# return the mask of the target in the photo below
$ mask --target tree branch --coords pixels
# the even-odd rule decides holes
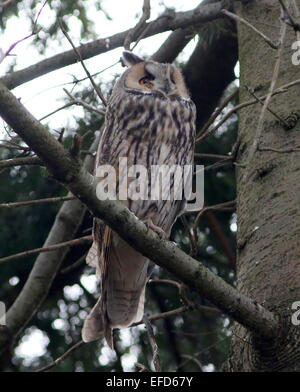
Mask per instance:
[[[61,21],[59,19],[59,24],[62,31],[65,36],[71,45],[86,74],[90,81],[95,91],[105,107],[107,105],[106,100],[103,95],[101,90],[94,81],[83,60],[81,56],[80,52],[75,46],[69,35],[63,25]]]
[[[197,9],[184,12],[168,13],[162,15],[152,22],[146,23],[145,27],[146,29],[144,36],[146,38],[166,31],[189,27],[201,23],[207,22],[217,18],[224,17],[220,10],[226,7],[224,1],[220,1],[215,3],[206,5]],[[14,72],[0,79],[2,83],[11,89],[24,83],[55,70],[59,69],[77,62],[78,57],[74,50],[69,50],[39,62],[22,70]],[[99,54],[107,52],[123,45],[126,38],[132,29],[125,31],[106,38],[99,39],[80,46],[76,48],[82,60],[90,58]],[[135,36],[131,38],[135,41],[139,37]]]
[[[67,246],[54,251],[42,253],[38,256],[26,282],[14,303],[9,309],[6,316],[7,329],[9,330],[9,334],[0,334],[0,350],[8,345],[23,329],[36,312],[47,296],[53,280],[59,270],[64,258],[68,251]],[[74,238],[87,208],[77,199],[73,200],[65,201],[57,214],[53,225],[43,246],[46,247],[55,244],[71,240]],[[92,171],[94,164],[94,158],[89,155],[84,159],[84,166],[87,170]],[[100,138],[97,135],[90,149],[91,152],[95,152]]]
[[[90,235],[91,236],[87,236],[80,238],[75,239],[61,243],[56,244],[47,246],[48,247],[37,248],[29,250],[15,254],[2,258],[0,258],[0,263],[3,263],[8,261],[17,259],[25,257],[34,254],[54,251],[58,249],[67,247],[80,245],[86,242],[91,242],[92,240],[92,236]]]

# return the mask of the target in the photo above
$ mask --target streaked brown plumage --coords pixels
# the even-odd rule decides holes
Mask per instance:
[[[103,164],[109,164],[118,169],[119,157],[127,157],[129,166],[142,164],[150,171],[151,165],[193,165],[195,107],[188,94],[182,76],[177,68],[170,64],[162,64],[150,61],[145,61],[130,52],[124,52],[123,61],[129,67],[118,80],[113,90],[107,109],[105,129],[99,144],[96,160],[96,167]],[[94,241],[87,257],[87,263],[95,267],[101,279],[101,296],[85,321],[82,333],[83,341],[92,341],[104,335],[109,345],[113,348],[112,329],[126,327],[143,318],[145,287],[152,270],[152,263],[122,240],[119,236],[95,218],[93,231]],[[173,224],[185,208],[186,200],[133,200],[123,201],[138,218],[151,223],[150,227],[156,227],[169,235]]]

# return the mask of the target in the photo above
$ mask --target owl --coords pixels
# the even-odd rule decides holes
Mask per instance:
[[[127,165],[143,165],[149,172],[154,167],[178,165],[182,167],[193,164],[196,107],[190,98],[180,71],[173,65],[144,60],[129,51],[124,51],[122,58],[124,64],[128,67],[115,84],[108,103],[104,129],[98,147],[95,166],[95,170],[102,165],[111,165],[122,178],[123,172],[118,166],[120,158],[127,158]],[[153,263],[129,245],[107,226],[98,219],[94,219],[93,230],[93,244],[87,256],[87,263],[95,267],[101,282],[101,296],[86,319],[82,331],[83,341],[88,342],[104,336],[109,346],[113,348],[112,329],[127,327],[143,318],[146,285],[153,268]],[[142,200],[121,200],[133,213],[161,236],[168,237],[176,218],[185,210],[186,198],[177,201],[176,197],[151,199],[149,182],[147,197]],[[174,187],[174,175],[169,185]],[[150,174],[147,181],[151,179]]]

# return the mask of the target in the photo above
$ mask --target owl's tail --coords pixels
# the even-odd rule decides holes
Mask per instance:
[[[115,328],[125,328],[142,319],[144,311],[145,289],[146,284],[149,277],[149,260],[136,251],[114,233],[110,250],[105,260],[102,274],[102,290],[101,297],[97,302],[85,321],[82,332],[82,337],[85,342],[93,341],[104,335],[109,346],[113,348],[112,330]]]

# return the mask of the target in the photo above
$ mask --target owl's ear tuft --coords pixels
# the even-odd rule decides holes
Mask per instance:
[[[145,61],[138,56],[129,51],[123,51],[122,57],[122,61],[124,65],[128,67],[132,66],[141,62],[143,62]]]

